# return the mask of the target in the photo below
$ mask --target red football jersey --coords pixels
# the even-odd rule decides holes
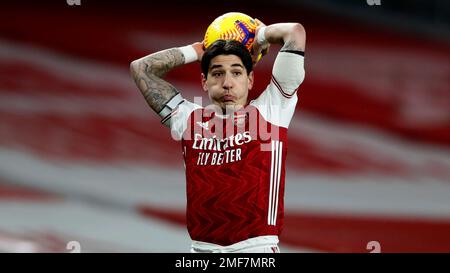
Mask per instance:
[[[227,246],[251,238],[267,235],[279,235],[283,227],[284,204],[285,163],[288,145],[287,137],[288,127],[294,113],[297,100],[296,90],[304,77],[297,72],[300,65],[303,70],[303,57],[294,53],[280,52],[274,65],[271,82],[258,98],[252,101],[243,109],[228,115],[217,114],[212,106],[204,108],[185,100],[172,115],[171,124],[173,137],[181,140],[186,171],[187,193],[187,227],[192,240]]]

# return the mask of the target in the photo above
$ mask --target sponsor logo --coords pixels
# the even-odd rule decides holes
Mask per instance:
[[[223,151],[229,148],[233,148],[250,142],[252,139],[250,132],[245,132],[243,133],[238,133],[227,138],[219,139],[215,136],[208,138],[203,137],[201,134],[195,134],[195,138],[191,149],[209,150],[214,151]]]

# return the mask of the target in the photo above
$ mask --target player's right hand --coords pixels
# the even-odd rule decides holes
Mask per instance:
[[[201,61],[202,58],[204,53],[205,48],[204,45],[203,41],[201,42],[196,42],[192,44],[192,46],[196,52],[198,57],[197,61]]]

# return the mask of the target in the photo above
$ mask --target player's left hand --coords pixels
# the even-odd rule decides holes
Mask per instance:
[[[256,38],[261,27],[266,26],[264,23],[259,20],[260,19],[255,18],[255,20],[258,26],[257,27],[255,33],[255,39],[253,43],[251,51],[252,59],[254,66],[259,60],[259,58],[261,58],[268,53],[270,45],[269,43],[264,44],[262,45],[258,43]]]

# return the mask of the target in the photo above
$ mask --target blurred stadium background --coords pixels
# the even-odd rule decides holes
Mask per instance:
[[[381,5],[368,5],[377,1],[355,0],[259,1],[248,4],[171,1],[101,1],[81,0],[81,6],[68,6],[65,0],[52,1],[2,1],[0,12],[0,252],[67,252],[66,242],[79,240],[82,252],[189,252],[190,242],[184,223],[185,183],[180,146],[160,124],[129,76],[128,67],[130,61],[155,51],[199,41],[210,22],[225,12],[242,11],[267,23],[300,21],[307,29],[306,79],[300,90],[298,108],[290,129],[285,205],[285,228],[281,237],[281,247],[283,252],[368,252],[367,242],[379,241],[382,252],[450,252],[450,1],[380,1]],[[192,64],[169,73],[168,78],[188,98],[201,95],[199,64]],[[278,48],[272,47],[271,51],[256,68],[256,86],[250,97],[254,97],[268,84],[272,64]]]

